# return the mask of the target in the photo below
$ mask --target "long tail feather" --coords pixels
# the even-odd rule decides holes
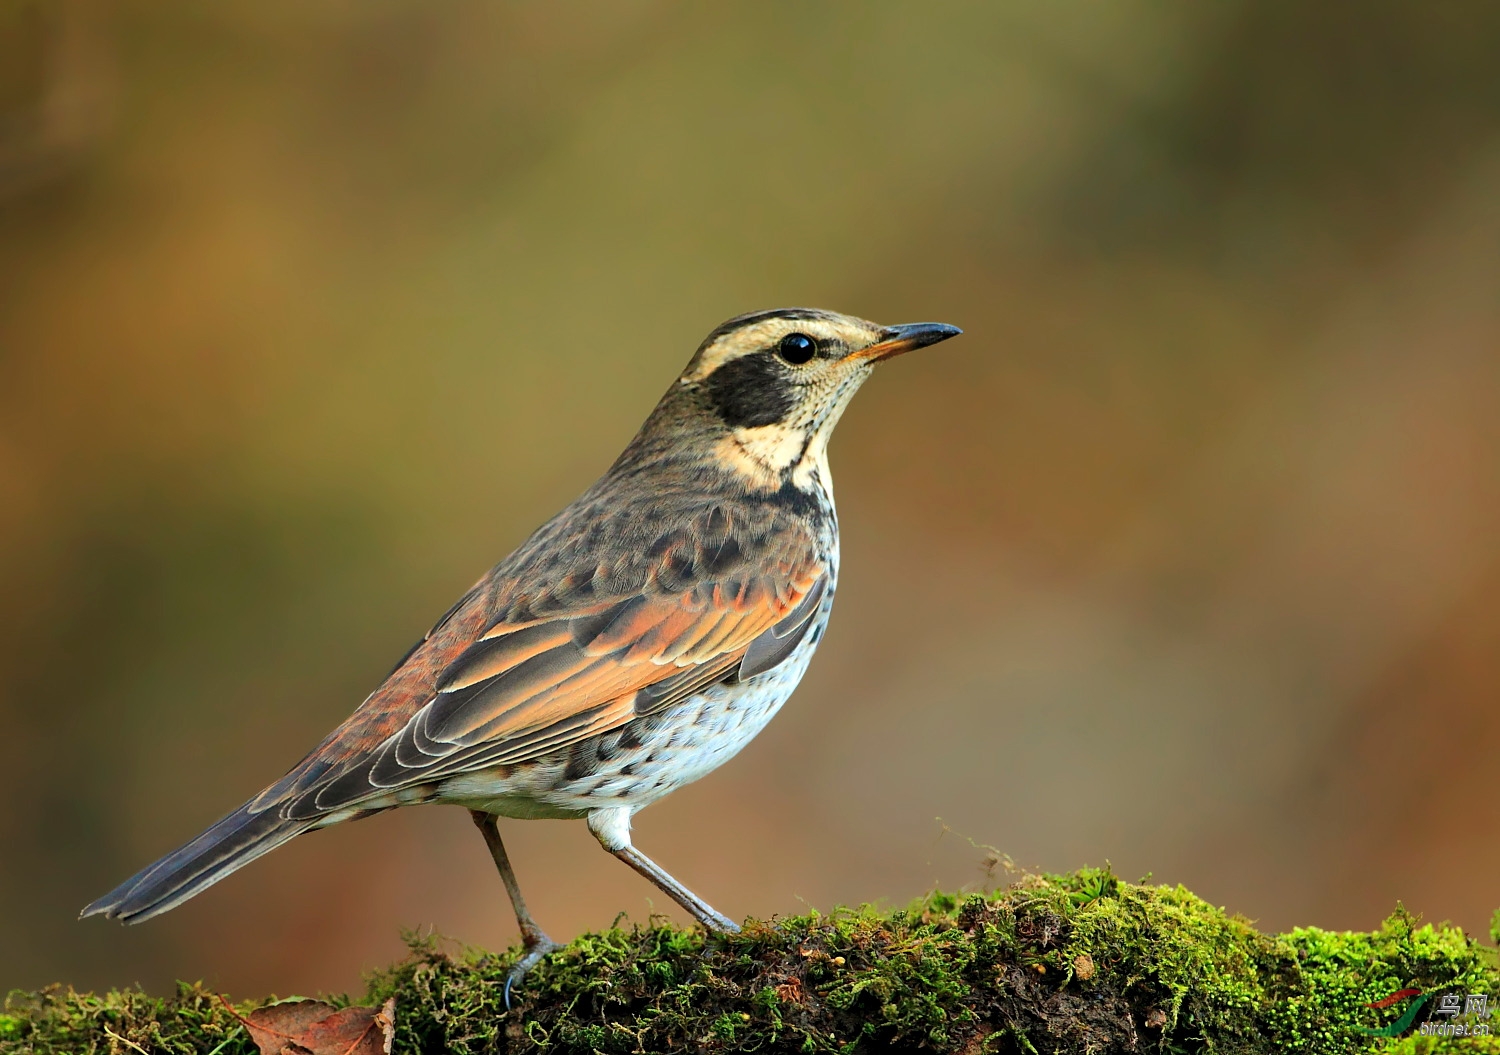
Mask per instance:
[[[275,810],[253,813],[243,806],[177,850],[149,866],[82,910],[81,917],[99,915],[137,924],[169,910],[257,858],[318,824],[318,820],[292,820],[284,818]]]

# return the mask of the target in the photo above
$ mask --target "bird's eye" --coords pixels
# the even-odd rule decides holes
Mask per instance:
[[[815,355],[817,350],[816,342],[807,335],[800,333],[791,333],[782,338],[777,347],[778,355],[789,363],[797,365],[808,363]]]

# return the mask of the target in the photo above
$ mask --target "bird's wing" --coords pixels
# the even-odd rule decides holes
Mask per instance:
[[[282,781],[268,789],[251,806],[297,820],[354,808],[400,789],[432,784],[457,773],[526,762],[666,707],[736,673],[749,678],[784,662],[808,629],[826,587],[827,571],[807,530],[794,520],[776,519],[747,534],[716,508],[640,542],[604,565],[587,545],[530,578],[504,575],[513,558],[472,589],[366,703]]]

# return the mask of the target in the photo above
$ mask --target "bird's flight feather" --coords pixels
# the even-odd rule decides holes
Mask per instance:
[[[464,602],[444,618],[381,687],[294,770],[250,804],[252,812],[273,810],[290,819],[307,820],[462,773],[528,761],[663,709],[722,679],[763,673],[785,659],[805,631],[824,584],[815,541],[798,520],[756,505],[719,502],[658,521],[651,536],[604,565],[599,557],[620,547],[599,547],[610,524],[642,528],[639,512],[615,510],[599,519],[583,517],[584,537],[560,541],[544,529],[471,591]],[[525,557],[533,549],[554,555],[542,570]]]

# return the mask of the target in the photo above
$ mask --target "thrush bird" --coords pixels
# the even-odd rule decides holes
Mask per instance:
[[[525,946],[512,982],[555,946],[528,912],[496,825],[496,818],[582,818],[603,847],[644,876],[712,931],[739,929],[631,844],[630,821],[636,811],[730,760],[767,724],[797,686],[820,639],[834,598],[839,560],[838,526],[827,458],[828,439],[851,398],[879,361],[956,336],[958,328],[938,323],[885,326],[821,310],[782,309],[739,316],[713,329],[626,449],[602,478],[473,585],[358,708],[286,775],[204,832],[82,910],[134,923],[159,915],[303,832],[400,806],[439,802],[467,807],[481,830],[512,902]]]

